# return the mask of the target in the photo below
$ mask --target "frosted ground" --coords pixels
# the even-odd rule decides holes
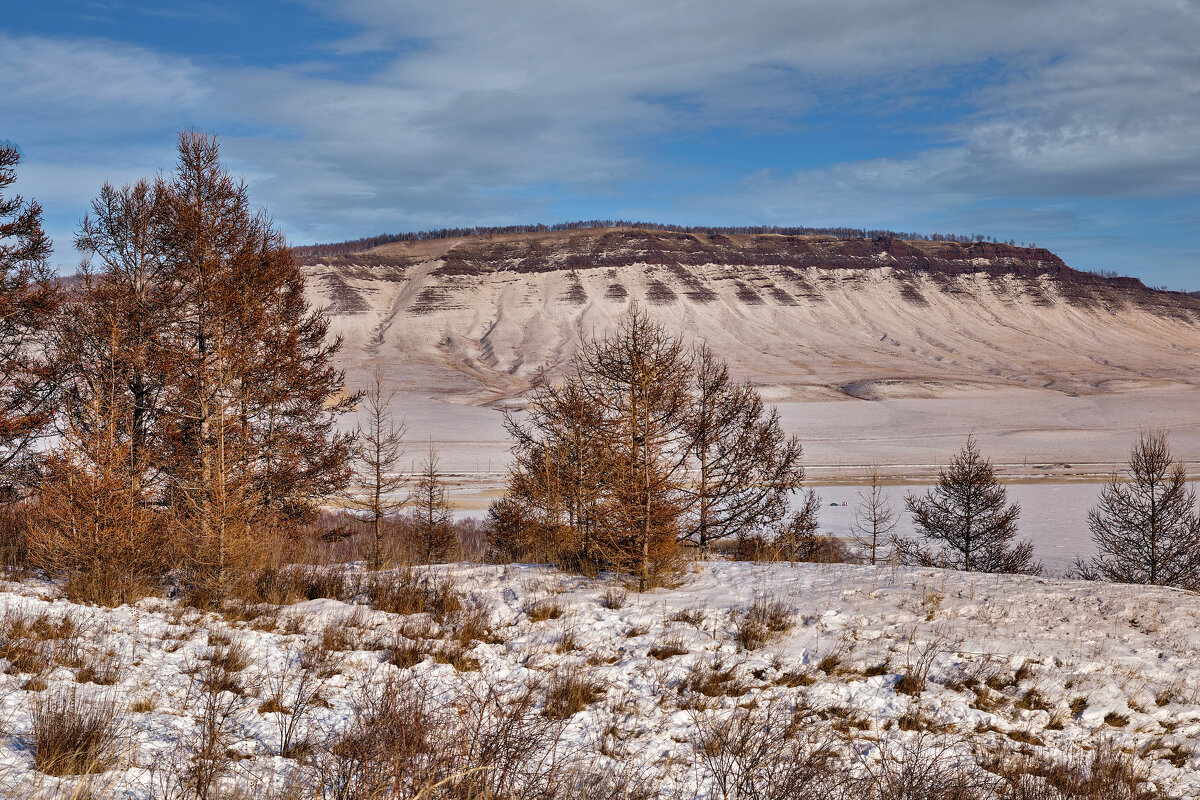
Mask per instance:
[[[133,744],[102,783],[114,797],[145,798],[196,738],[200,670],[221,648],[242,647],[249,657],[235,680],[244,690],[232,700],[237,778],[287,774],[298,765],[278,755],[280,714],[262,710],[274,690],[295,680],[306,653],[322,652],[319,702],[301,722],[301,735],[328,736],[352,718],[355,700],[392,677],[419,679],[437,696],[449,698],[474,685],[514,693],[568,670],[600,688],[594,703],[565,720],[560,747],[574,759],[630,761],[665,793],[704,786],[696,731],[740,706],[769,707],[775,701],[800,710],[810,727],[831,726],[855,739],[859,764],[870,764],[891,743],[914,740],[920,730],[941,731],[978,746],[1021,746],[1061,758],[1108,741],[1135,754],[1158,783],[1180,798],[1200,795],[1200,596],[1176,591],[1037,578],[839,565],[764,565],[712,562],[699,567],[677,588],[629,595],[623,608],[607,608],[603,598],[612,585],[526,566],[447,566],[467,610],[485,615],[492,633],[468,644],[466,672],[427,656],[407,669],[388,664],[388,651],[415,636],[431,648],[462,625],[452,617],[439,624],[421,615],[407,618],[332,599],[298,603],[260,620],[231,621],[155,599],[112,610],[71,605],[42,584],[8,585],[0,594],[0,615],[57,618],[70,614],[78,624],[77,653],[121,664],[113,687],[87,685],[77,668],[62,665],[41,677],[49,692],[65,686],[116,697]],[[7,664],[0,677],[0,793],[15,798],[61,785],[32,771],[30,677]],[[786,604],[793,627],[756,649],[744,650],[736,640],[739,613],[765,599]],[[924,661],[930,664],[924,690],[916,695],[898,692],[898,681]],[[534,622],[529,612],[543,603],[559,607],[561,617]],[[717,676],[701,687],[695,675]],[[141,711],[123,710],[139,700]]]

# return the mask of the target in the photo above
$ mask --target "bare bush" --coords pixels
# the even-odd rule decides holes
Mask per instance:
[[[803,725],[790,703],[776,702],[759,709],[736,708],[731,711],[714,713],[695,712],[693,743],[704,770],[700,782],[708,791],[708,796],[725,800],[788,800],[800,797],[835,797],[842,781],[835,741],[828,733]]]

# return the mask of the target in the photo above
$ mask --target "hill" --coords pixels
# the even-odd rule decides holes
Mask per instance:
[[[606,332],[632,300],[649,305],[657,316],[689,338],[703,338],[729,359],[737,373],[767,388],[775,400],[946,397],[988,388],[1047,389],[1073,396],[1198,382],[1200,370],[1193,356],[1200,348],[1200,299],[1182,293],[1151,290],[1132,278],[1109,278],[1073,269],[1048,250],[985,242],[916,241],[892,238],[854,239],[809,235],[691,233],[620,228],[510,233],[389,243],[359,253],[304,256],[312,301],[328,307],[336,332],[346,337],[345,362],[352,372],[381,361],[404,386],[455,402],[476,405],[503,404],[520,398],[544,368],[552,373],[565,364],[581,333]]]

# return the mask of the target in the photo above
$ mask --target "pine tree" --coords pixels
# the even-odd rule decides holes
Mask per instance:
[[[33,444],[50,421],[49,397],[52,391],[52,383],[41,355],[41,338],[56,310],[59,300],[57,283],[47,263],[52,244],[42,228],[40,205],[16,195],[5,197],[3,191],[16,181],[15,169],[20,160],[19,151],[12,145],[0,144],[0,502],[15,499],[34,478]]]
[[[991,463],[981,455],[973,436],[969,436],[964,447],[954,459],[949,469],[940,471],[938,485],[921,497],[909,494],[905,503],[925,541],[940,547],[935,551],[925,550],[923,543],[907,541],[897,543],[905,560],[967,571],[997,573],[1037,573],[1041,567],[1032,557],[1032,542],[1025,540],[1014,544],[1020,508],[1018,503],[1007,504],[1007,491],[998,481]]]
[[[1173,458],[1165,431],[1142,432],[1130,455],[1127,479],[1115,474],[1101,492],[1099,505],[1088,513],[1088,524],[1099,553],[1081,572],[1108,580],[1129,583],[1175,586],[1192,589],[1200,588],[1200,519],[1196,514],[1197,493],[1187,483],[1184,465]]]

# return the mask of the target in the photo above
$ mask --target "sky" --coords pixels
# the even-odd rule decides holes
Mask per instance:
[[[1172,289],[1200,290],[1200,0],[986,0],[699,1],[449,0],[270,0],[213,2],[54,0],[10,4],[0,22],[0,138],[22,150],[16,190],[42,204],[61,270],[74,270],[73,232],[105,180],[117,185],[172,169],[177,132],[195,128],[218,134],[224,160],[295,245],[442,227],[617,218],[679,224],[840,226],[983,235],[1048,247],[1077,269],[1112,270]]]

